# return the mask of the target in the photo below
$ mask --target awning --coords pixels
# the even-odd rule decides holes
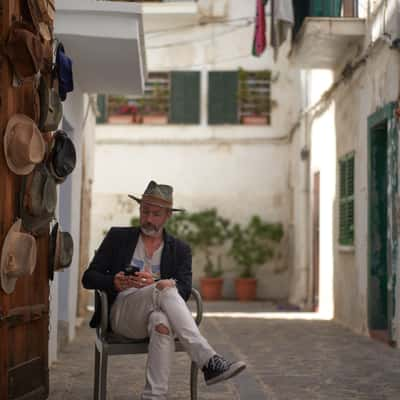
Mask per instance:
[[[128,94],[141,94],[144,89],[144,83],[146,75],[146,65],[141,5],[135,3],[88,0],[57,0],[56,5],[55,37],[63,43],[67,54],[72,57],[74,77],[76,84],[82,91],[90,93]]]

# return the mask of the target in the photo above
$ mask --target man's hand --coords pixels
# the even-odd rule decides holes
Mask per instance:
[[[124,275],[126,274],[122,271],[121,271],[114,276],[114,286],[119,292],[134,286],[132,277],[130,276]]]
[[[134,273],[136,274],[130,278],[132,278],[133,286],[137,288],[141,288],[150,285],[154,283],[154,280],[152,275],[150,272],[142,271],[140,272]]]

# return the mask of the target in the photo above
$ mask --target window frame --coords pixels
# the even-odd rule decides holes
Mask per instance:
[[[355,230],[354,220],[355,214],[355,151],[352,151],[347,153],[338,159],[339,173],[339,186],[338,190],[339,194],[338,227],[338,239],[339,245],[348,246],[354,246]]]

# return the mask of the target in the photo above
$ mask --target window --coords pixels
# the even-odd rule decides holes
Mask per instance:
[[[271,113],[270,86],[271,74],[269,70],[255,71],[250,71],[241,70],[237,71],[213,71],[209,73],[208,114],[209,124],[235,124],[270,125]]]
[[[180,124],[198,124],[200,120],[200,74],[196,71],[174,71],[170,72],[151,72],[146,80],[144,96],[111,96],[98,95],[98,107],[100,114],[97,120],[98,123],[119,123],[142,124],[165,124],[169,123]]]
[[[354,151],[344,156],[339,161],[340,184],[339,215],[339,244],[344,245],[354,245]]]

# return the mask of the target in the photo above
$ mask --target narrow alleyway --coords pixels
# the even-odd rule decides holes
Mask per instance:
[[[271,304],[258,302],[250,305],[233,302],[205,303],[205,311],[214,313],[203,321],[202,330],[219,352],[231,358],[244,359],[249,366],[245,372],[234,379],[215,386],[207,387],[200,376],[199,400],[228,400],[236,399],[251,400],[398,400],[400,396],[400,355],[399,351],[365,337],[356,335],[331,321],[301,319],[303,314],[297,314],[300,319],[271,319],[271,313],[265,313],[266,309],[275,310]],[[92,399],[94,340],[94,333],[85,322],[77,333],[77,339],[67,347],[50,371],[50,400],[81,400]],[[126,356],[111,358],[109,365],[108,400],[137,400],[143,383],[145,356],[139,355],[134,357]],[[189,400],[189,361],[185,354],[179,352],[176,356],[174,371],[171,377],[170,400]],[[234,313],[248,311],[253,315],[237,316],[217,316],[217,312],[222,310]]]

